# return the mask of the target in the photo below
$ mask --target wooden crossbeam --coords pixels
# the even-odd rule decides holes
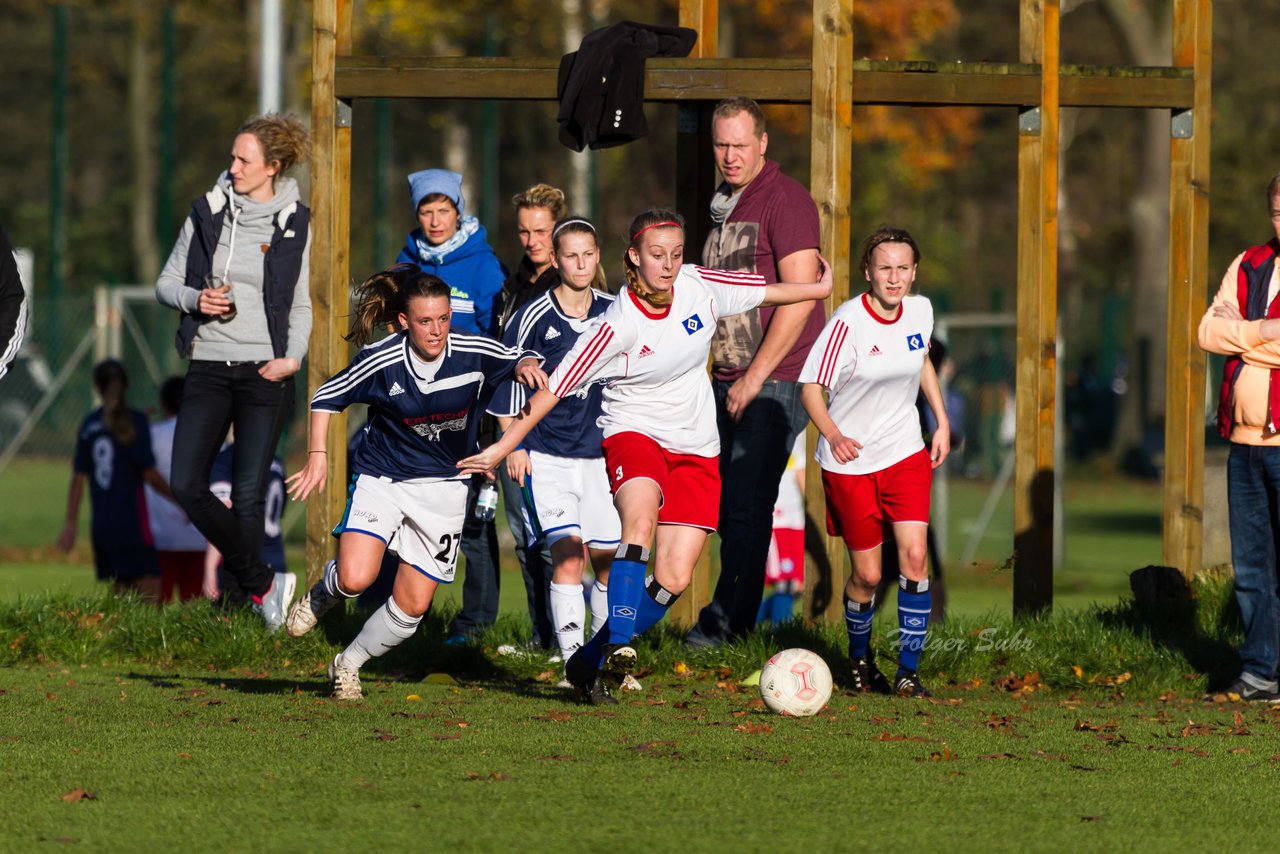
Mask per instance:
[[[516,100],[555,100],[558,58],[453,58],[338,56],[335,83],[338,98],[439,98]],[[853,63],[852,104],[931,106],[1020,106],[1038,104],[1042,85],[1040,65],[1031,63],[941,63],[860,60]],[[684,58],[647,61],[645,99],[652,101],[718,100],[728,92],[749,92],[761,103],[811,103],[812,62],[800,59]],[[1062,65],[1059,69],[1061,106],[1078,107],[1135,107],[1185,109],[1192,107],[1195,85],[1189,68]]]

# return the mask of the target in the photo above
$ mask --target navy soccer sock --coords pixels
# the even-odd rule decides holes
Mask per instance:
[[[909,581],[905,576],[900,578],[898,596],[899,634],[900,647],[899,652],[899,672],[906,671],[915,672],[918,668],[918,661],[924,646],[931,609],[931,597],[928,578],[917,582]]]
[[[875,606],[874,596],[871,601],[862,604],[845,598],[845,618],[849,644],[849,656],[851,660],[865,658],[869,655],[870,643]]]
[[[640,635],[659,622],[679,596],[679,594],[671,592],[657,582],[653,575],[649,575],[645,581],[645,594],[641,600],[635,623],[635,635]]]
[[[636,632],[637,617],[645,594],[645,580],[649,549],[633,544],[622,543],[619,547],[611,566],[608,593],[609,617],[607,642],[611,644],[630,643]]]

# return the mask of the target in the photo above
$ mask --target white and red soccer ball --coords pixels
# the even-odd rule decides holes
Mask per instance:
[[[825,706],[832,692],[833,682],[830,670],[822,658],[809,650],[794,648],[776,653],[762,668],[759,682],[762,699],[768,708],[779,714],[800,717],[814,715]]]

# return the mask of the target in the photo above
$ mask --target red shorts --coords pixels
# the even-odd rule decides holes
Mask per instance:
[[[651,480],[659,487],[662,496],[658,519],[658,523],[691,526],[714,532],[718,523],[721,484],[717,457],[704,457],[677,453],[666,450],[648,436],[634,432],[624,432],[605,438],[603,442],[604,457],[608,469],[611,494],[616,495],[621,486],[634,479],[643,478]]]
[[[842,537],[850,550],[861,551],[878,547],[883,541],[886,524],[909,522],[929,523],[932,468],[930,454],[926,448],[885,469],[869,474],[845,474],[823,471],[822,476],[827,508],[827,528],[829,535]]]

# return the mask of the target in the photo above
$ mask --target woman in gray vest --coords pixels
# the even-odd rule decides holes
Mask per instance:
[[[224,607],[255,603],[271,631],[279,627],[293,592],[293,575],[275,575],[261,560],[265,491],[271,460],[295,403],[295,374],[307,349],[312,320],[309,292],[309,209],[301,204],[296,182],[284,174],[307,157],[309,142],[306,128],[292,116],[266,115],[247,122],[235,133],[230,165],[207,194],[197,199],[156,285],[157,300],[182,313],[176,342],[180,354],[190,362],[174,438],[171,482],[178,501],[201,533],[223,553],[228,582],[221,597]],[[210,471],[230,425],[235,427],[231,509],[209,491]]]

